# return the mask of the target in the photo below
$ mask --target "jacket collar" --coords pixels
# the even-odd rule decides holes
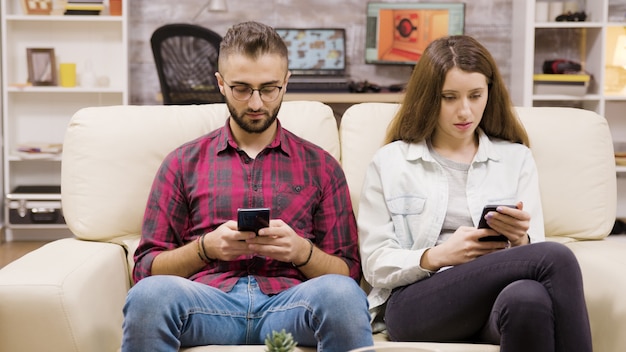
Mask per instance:
[[[501,158],[501,155],[495,147],[493,141],[479,127],[477,130],[479,142],[478,150],[474,158],[473,162],[485,162],[490,159],[498,162]],[[435,160],[429,151],[426,141],[422,141],[417,143],[412,143],[408,145],[406,156],[406,161],[414,161],[420,159],[430,162],[435,162]]]

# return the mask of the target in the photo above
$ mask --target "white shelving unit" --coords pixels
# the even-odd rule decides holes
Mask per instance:
[[[57,155],[48,157],[26,156],[17,152],[17,146],[26,143],[62,143],[69,119],[78,109],[89,106],[119,105],[128,104],[128,40],[127,1],[123,1],[122,16],[109,16],[107,8],[102,15],[25,15],[20,0],[1,0],[2,78],[2,121],[4,216],[5,233],[8,240],[32,237],[69,235],[65,225],[40,223],[32,224],[17,224],[10,221],[8,214],[8,201],[6,196],[19,186],[60,185],[61,157]],[[27,84],[28,78],[27,48],[54,48],[57,77],[60,63],[69,62],[77,64],[77,87],[45,86],[31,86]],[[87,86],[79,81],[90,71],[96,78],[95,84]],[[60,194],[47,196],[60,201]]]
[[[513,23],[511,93],[515,105],[524,106],[569,106],[592,110],[605,117],[609,124],[614,142],[626,144],[626,80],[622,81],[625,89],[620,91],[606,87],[616,79],[615,75],[624,69],[613,66],[613,58],[618,36],[626,33],[626,0],[578,0],[579,11],[585,11],[587,19],[582,22],[535,21],[535,11],[536,1],[513,0]],[[533,74],[541,73],[544,60],[566,59],[582,63],[583,69],[593,77],[584,96],[567,95],[542,95],[534,94],[533,83]],[[626,219],[626,167],[617,166],[618,194],[618,218]],[[567,133],[567,125],[561,130],[554,133]]]

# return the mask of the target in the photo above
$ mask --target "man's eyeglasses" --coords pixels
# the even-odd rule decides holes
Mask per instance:
[[[265,102],[272,102],[276,100],[280,94],[281,89],[282,90],[283,86],[266,86],[256,89],[253,88],[247,85],[232,85],[226,84],[231,90],[233,94],[234,99],[241,101],[246,101],[250,99],[255,91],[258,91],[260,96],[261,100]]]

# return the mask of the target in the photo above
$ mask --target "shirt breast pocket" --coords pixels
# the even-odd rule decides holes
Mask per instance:
[[[312,212],[316,209],[319,202],[319,192],[317,188],[311,185],[301,184],[292,184],[278,183],[273,186],[272,207],[272,218],[280,218],[291,226],[298,229],[303,233],[310,233],[312,230]]]
[[[397,238],[402,248],[412,248],[414,241],[413,234],[417,235],[421,232],[420,229],[424,226],[424,213],[426,201],[426,198],[418,196],[403,196],[387,200],[387,203],[391,216]]]

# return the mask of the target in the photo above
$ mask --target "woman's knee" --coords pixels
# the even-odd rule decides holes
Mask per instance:
[[[554,320],[553,303],[550,295],[546,289],[541,283],[531,280],[520,280],[510,284],[502,290],[495,303],[493,310],[499,312],[501,324],[506,324],[515,326],[519,328],[530,325],[538,325],[547,324],[551,326]]]
[[[557,242],[547,241],[539,243],[533,245],[535,250],[540,252],[549,258],[556,262],[571,263],[577,263],[577,259],[573,252],[568,247],[563,244]]]

